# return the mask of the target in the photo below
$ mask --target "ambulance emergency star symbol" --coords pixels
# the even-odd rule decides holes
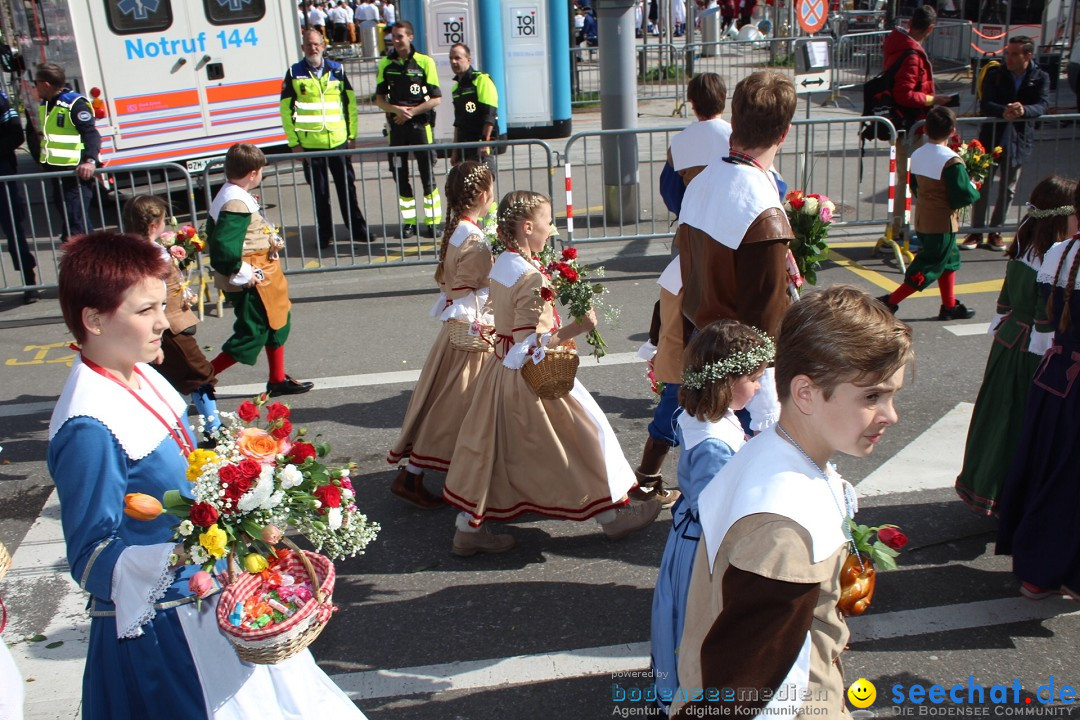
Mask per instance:
[[[117,7],[123,14],[130,15],[136,20],[146,20],[149,13],[157,12],[160,4],[160,0],[121,0],[117,3]]]
[[[217,0],[219,6],[228,8],[230,12],[239,12],[243,10],[245,5],[251,4],[251,0]]]

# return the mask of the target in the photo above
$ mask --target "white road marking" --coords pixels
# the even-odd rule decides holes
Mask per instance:
[[[966,324],[946,325],[945,329],[957,336],[963,336],[984,335],[988,333],[989,323],[964,323]]]
[[[415,383],[421,374],[419,369],[413,370],[396,371],[315,378],[311,379],[315,384],[314,391],[381,385]],[[579,370],[637,363],[645,363],[633,352],[608,354],[598,364],[590,355],[582,354]],[[0,418],[52,412],[56,400],[45,402],[19,403],[0,405]],[[217,394],[222,397],[250,397],[265,391],[265,384],[259,383],[228,385],[217,387]]]
[[[855,487],[859,496],[874,496],[892,493],[953,487],[962,466],[964,448],[973,408],[973,403],[961,402],[905,447],[884,463]]]

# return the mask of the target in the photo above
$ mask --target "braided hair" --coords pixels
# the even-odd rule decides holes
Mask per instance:
[[[441,283],[444,275],[444,264],[450,238],[457,228],[464,213],[475,205],[483,193],[493,189],[494,177],[486,164],[473,161],[464,161],[453,167],[448,175],[445,187],[445,193],[449,210],[439,251],[439,263],[435,273],[435,280]]]
[[[1071,317],[1070,304],[1073,293],[1080,264],[1080,249],[1075,254],[1064,289],[1064,305],[1058,329],[1063,332],[1071,325]],[[1080,242],[1080,233],[1070,239],[1068,244],[1063,253],[1054,274],[1055,285],[1060,275],[1065,261],[1069,254]],[[1047,303],[1047,316],[1052,319],[1054,311],[1054,291],[1052,287]],[[1073,200],[1074,208],[1080,201],[1080,185],[1079,184]]]
[[[148,239],[151,226],[158,221],[164,219],[168,214],[169,208],[165,201],[155,196],[149,195],[140,195],[128,200],[122,211],[122,222],[125,233],[136,235]]]
[[[1021,258],[1028,254],[1041,261],[1049,248],[1068,234],[1069,217],[1075,213],[1068,211],[1073,203],[1073,197],[1077,190],[1078,181],[1054,175],[1041,180],[1032,191],[1027,205],[1029,212],[1018,228],[1015,241],[1006,251],[1006,256],[1011,259]]]
[[[524,220],[531,219],[538,208],[544,204],[550,204],[550,200],[543,194],[531,191],[512,191],[503,197],[498,209],[498,233],[507,248],[527,256],[528,252],[523,253],[516,238],[516,233]]]

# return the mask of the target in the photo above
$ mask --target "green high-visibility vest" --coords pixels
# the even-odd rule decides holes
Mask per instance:
[[[71,108],[76,101],[84,98],[76,92],[66,92],[57,97],[53,106],[46,115],[46,104],[39,106],[39,117],[43,131],[43,138],[40,155],[40,162],[45,165],[60,166],[75,166],[79,164],[82,157],[84,146],[80,133],[71,118]]]

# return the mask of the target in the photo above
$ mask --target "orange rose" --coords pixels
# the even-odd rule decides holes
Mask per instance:
[[[283,443],[264,430],[256,428],[244,428],[240,433],[237,443],[237,447],[244,456],[265,464],[272,464],[279,453],[283,452],[284,448]]]
[[[125,495],[123,512],[127,515],[137,520],[144,521],[154,520],[162,514],[163,510],[161,502],[154,497],[141,493],[130,493]]]

